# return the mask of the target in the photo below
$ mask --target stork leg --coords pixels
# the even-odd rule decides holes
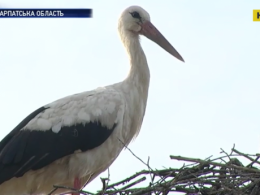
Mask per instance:
[[[77,190],[81,189],[81,182],[79,178],[75,178],[74,181],[74,189],[78,189]],[[75,192],[73,193],[71,194],[73,195],[80,195],[80,193]]]

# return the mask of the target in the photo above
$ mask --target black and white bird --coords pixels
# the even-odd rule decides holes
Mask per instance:
[[[139,41],[139,36],[143,35],[156,43],[176,58],[184,62],[183,58],[155,27],[151,22],[149,14],[142,8],[138,6],[132,6],[124,10],[119,19],[118,28],[119,34],[128,54],[131,68],[129,74],[126,79],[121,82],[115,84],[89,91],[73,95],[57,100],[38,109],[29,115],[8,134],[0,143],[0,194],[5,195],[24,195],[47,194],[53,190],[53,185],[60,185],[80,189],[90,182],[109,167],[118,156],[124,147],[130,143],[139,133],[145,113],[149,86],[150,74],[146,58]],[[55,194],[65,193],[69,190],[63,189],[58,189]]]

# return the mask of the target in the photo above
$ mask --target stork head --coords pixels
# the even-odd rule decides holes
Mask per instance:
[[[143,35],[147,37],[149,39],[156,43],[165,50],[178,59],[184,62],[183,58],[181,56],[177,51],[167,40],[160,32],[151,22],[149,13],[139,6],[131,6],[129,7],[123,11],[119,19],[119,30],[121,33],[124,32],[124,34],[129,34],[128,32],[133,35]]]

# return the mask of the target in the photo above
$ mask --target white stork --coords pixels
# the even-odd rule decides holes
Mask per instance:
[[[183,58],[180,55],[155,27],[150,21],[150,16],[144,9],[138,6],[132,6],[123,11],[119,19],[118,28],[120,36],[128,54],[130,62],[130,72],[126,79],[121,82],[115,84],[89,91],[73,95],[57,100],[38,109],[29,115],[8,134],[0,143],[0,194],[5,195],[24,195],[47,194],[53,189],[53,185],[61,185],[81,189],[109,167],[118,156],[124,147],[129,144],[132,139],[138,135],[141,127],[146,108],[150,76],[149,70],[146,58],[139,41],[139,35],[143,35],[156,43],[176,58],[184,62]],[[66,193],[69,190],[59,189],[54,194]]]

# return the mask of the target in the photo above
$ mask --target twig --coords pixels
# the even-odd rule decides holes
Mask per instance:
[[[259,156],[255,159],[252,158],[246,154],[239,151],[235,149],[233,149],[234,152],[246,158],[251,161],[253,161],[248,165],[252,166],[254,164],[252,163],[257,163],[259,166],[260,164],[257,160],[258,160],[260,156]]]
[[[217,166],[224,167],[230,167],[246,171],[252,172],[256,172],[260,173],[260,170],[256,169],[258,170],[252,170],[251,168],[241,167],[234,165],[228,165],[228,166],[222,163],[220,163],[209,161],[205,161],[200,159],[190,158],[186,157],[178,156],[171,155],[170,158],[173,159],[178,160],[182,160],[190,162],[205,163]]]
[[[135,154],[130,148],[128,148],[119,138],[119,140],[130,153],[141,162],[145,165],[151,170],[153,169],[149,166],[150,165],[146,163],[140,158],[136,155]]]

